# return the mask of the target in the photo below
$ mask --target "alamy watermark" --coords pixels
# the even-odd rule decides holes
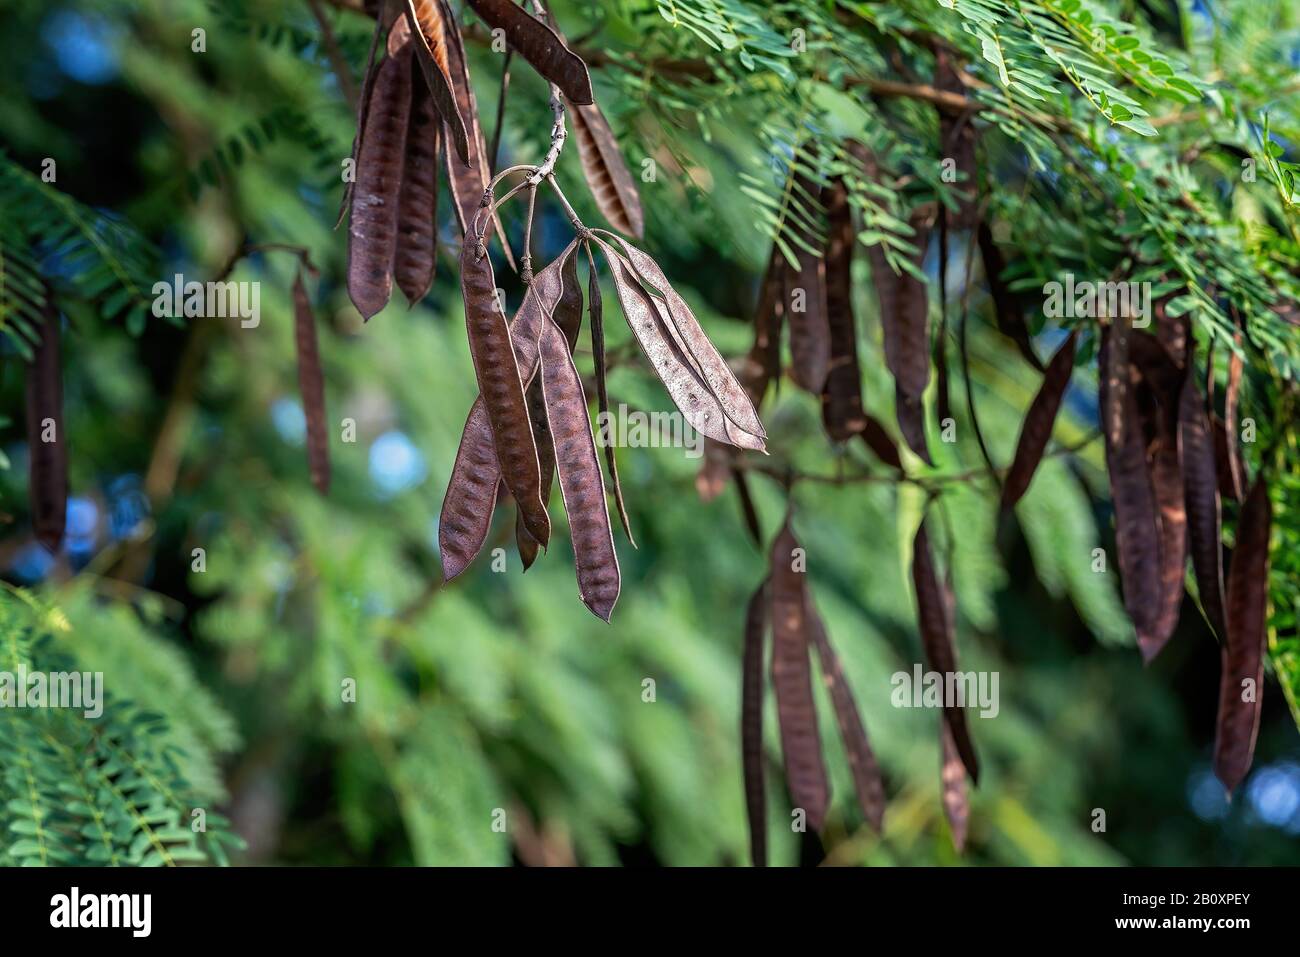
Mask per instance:
[[[647,412],[629,409],[625,404],[620,404],[616,411],[608,410],[598,413],[596,439],[599,447],[652,448],[669,447],[685,449],[686,458],[700,458],[704,449],[704,436],[688,423],[679,411],[663,411]]]
[[[891,678],[891,702],[895,708],[914,708],[979,707],[980,718],[995,718],[999,712],[999,672],[950,672],[924,671],[921,664],[917,662],[911,672],[898,671]]]
[[[153,315],[158,318],[240,318],[241,328],[256,328],[260,323],[260,282],[210,281],[205,284],[197,281],[185,282],[183,275],[178,273],[171,283],[160,281],[153,286],[154,301],[152,307]]]
[[[1145,328],[1151,321],[1151,282],[1077,281],[1073,273],[1065,273],[1065,283],[1055,281],[1047,282],[1043,287],[1045,317],[1050,319],[1069,318],[1103,318],[1128,317],[1133,328]]]
[[[21,663],[16,672],[0,671],[0,709],[15,709],[42,708],[82,710],[85,718],[98,719],[103,714],[103,672],[54,672],[30,671]]]

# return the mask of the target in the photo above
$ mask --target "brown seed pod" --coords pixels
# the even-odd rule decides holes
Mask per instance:
[[[856,704],[836,653],[830,643],[823,624],[814,606],[811,595],[805,587],[805,606],[811,635],[818,652],[823,681],[831,697],[845,750],[852,774],[860,807],[868,824],[878,833],[882,832],[885,807],[884,783]]]
[[[549,520],[540,495],[540,468],[524,395],[524,385],[516,359],[510,331],[499,298],[490,259],[480,244],[473,241],[475,230],[467,232],[460,263],[468,338],[480,391],[491,425],[502,477],[521,510],[527,530],[544,548],[549,540]]]
[[[25,406],[29,464],[29,502],[35,538],[50,552],[57,552],[64,537],[68,494],[68,445],[63,419],[60,318],[47,293],[43,321],[40,327],[40,340],[35,346],[32,360],[26,369],[25,388]]]
[[[1186,315],[1176,318],[1170,317],[1167,310],[1173,293],[1156,301],[1153,306],[1154,316],[1154,335],[1167,354],[1180,370],[1184,368],[1187,362],[1187,350],[1190,339],[1190,320]]]
[[[823,759],[811,681],[810,645],[812,641],[805,598],[804,572],[795,570],[797,543],[787,518],[771,552],[771,584],[773,629],[772,682],[775,690],[788,788],[795,807],[803,809],[813,830],[821,831],[829,801],[830,787]]]
[[[675,336],[666,303],[643,288],[629,262],[606,243],[597,241],[610,266],[618,296],[626,318],[644,352],[675,403],[689,424],[705,436],[744,448],[764,450],[762,437],[748,433],[728,420],[717,397],[712,393]]]
[[[529,62],[540,75],[558,87],[569,100],[579,105],[589,105],[593,103],[591,82],[586,65],[581,58],[569,50],[556,32],[510,0],[469,0],[470,5],[489,27],[504,30],[507,42]]]
[[[866,418],[866,427],[862,433],[863,440],[872,451],[883,463],[901,471],[902,465],[897,445],[893,439],[880,421],[868,414]]]
[[[779,248],[774,245],[769,258],[768,266],[760,287],[760,294],[754,317],[755,337],[746,361],[743,382],[747,393],[755,406],[760,404],[771,382],[779,382],[781,371],[780,340],[785,314],[785,275],[788,265]]]
[[[601,213],[620,232],[639,239],[643,236],[644,219],[638,192],[609,124],[596,104],[581,106],[569,102],[568,106],[584,176]]]
[[[658,265],[651,257],[615,236],[639,279],[651,290],[658,293],[666,302],[671,323],[690,358],[729,421],[751,435],[765,437],[766,433],[748,395],[702,329],[685,300],[675,291]]]
[[[836,441],[845,441],[866,428],[866,416],[863,409],[856,337],[856,326],[852,308],[852,262],[855,237],[847,188],[842,177],[835,178],[826,192],[828,226],[825,256],[827,314],[830,336],[830,349],[828,369],[821,395],[823,421],[830,437]]]
[[[606,503],[603,481],[581,380],[559,327],[552,322],[546,322],[541,335],[541,378],[554,447],[557,474],[569,523],[580,595],[584,603],[597,616],[608,622],[620,592],[620,575]]]
[[[759,868],[767,865],[767,841],[766,796],[763,767],[764,759],[763,739],[764,645],[770,599],[768,583],[765,579],[748,603],[745,622],[742,679],[741,731],[743,772],[752,864]]]
[[[406,134],[411,100],[411,54],[410,35],[405,19],[398,19],[388,35],[388,56],[379,65],[357,163],[349,228],[349,256],[348,285],[350,298],[367,321],[386,305],[391,293],[392,271],[397,241],[397,220]]]
[[[462,164],[469,165],[471,159],[467,127],[453,87],[451,54],[452,34],[459,36],[455,22],[441,0],[405,0],[404,4],[407,21],[416,41],[414,47],[419,66],[424,76],[432,102],[447,127],[449,144],[454,149]]]
[[[312,482],[322,495],[328,494],[330,478],[327,426],[324,393],[324,379],[320,363],[316,323],[300,270],[295,279],[292,292],[295,310],[295,340],[300,393],[306,422],[308,463]]]
[[[1153,645],[1158,629],[1157,615],[1160,604],[1160,581],[1151,571],[1159,567],[1159,539],[1157,514],[1137,405],[1130,380],[1132,371],[1129,359],[1129,328],[1124,320],[1118,319],[1104,328],[1099,364],[1099,398],[1105,439],[1106,457],[1115,514],[1116,545],[1126,607],[1137,629],[1139,644],[1145,648]]]
[[[1028,488],[1050,438],[1060,404],[1069,385],[1074,359],[1078,332],[1073,330],[1049,363],[1041,386],[1026,415],[1012,464],[1008,472],[1003,489],[1002,505],[1004,509],[1015,505]]]
[[[1229,357],[1227,386],[1225,392],[1224,417],[1218,432],[1218,441],[1220,445],[1220,469],[1221,495],[1241,502],[1247,482],[1238,437],[1238,410],[1240,386],[1244,362],[1239,352],[1233,351]]]
[[[797,246],[793,249],[799,265],[797,269],[786,269],[784,303],[791,353],[791,377],[796,384],[814,395],[820,396],[828,371],[830,356],[830,330],[827,313],[826,265],[821,257]],[[812,222],[792,221],[792,230],[801,236],[806,245],[815,249],[823,246],[824,211],[820,187],[801,175],[795,175],[793,188],[801,201],[808,204]]]
[[[375,60],[381,38],[386,28],[382,18],[377,18],[367,59],[362,88],[357,105],[357,122],[350,156],[354,170],[357,162],[366,127],[369,107],[378,70],[375,65]],[[335,225],[336,230],[350,209],[354,186],[353,181],[348,181],[345,185]]]
[[[536,376],[525,391],[532,431],[539,461],[540,491],[543,505],[548,506],[555,473],[554,447],[540,379]],[[539,545],[527,529],[522,510],[516,510],[516,542],[524,572],[529,569],[537,557]]]
[[[977,228],[977,239],[994,309],[994,315],[999,331],[1014,342],[1021,354],[1029,364],[1039,371],[1043,371],[1043,365],[1033,348],[1025,322],[1023,309],[1019,297],[1008,285],[1003,277],[1006,267],[1006,263],[994,239],[988,223],[982,221]]]
[[[495,450],[494,435],[481,396],[474,403],[466,422],[444,500],[439,525],[439,545],[445,581],[459,575],[480,551],[486,538],[501,482],[501,473]],[[538,341],[543,322],[551,315],[561,295],[560,270],[576,244],[571,244],[560,257],[535,276],[516,315],[511,330],[512,345],[522,380],[531,384],[538,368]],[[540,495],[541,464],[539,459],[539,491]]]
[[[1214,750],[1214,771],[1230,795],[1245,777],[1251,765],[1259,725],[1263,686],[1263,657],[1266,640],[1271,519],[1271,504],[1267,486],[1262,477],[1257,478],[1242,507],[1238,523],[1236,544],[1231,561],[1227,593],[1228,636],[1221,653],[1222,668],[1217,729]]]
[[[438,156],[441,135],[439,120],[428,92],[420,83],[413,83],[413,92],[397,218],[398,233],[393,270],[397,284],[411,305],[422,299],[429,289],[435,272],[437,237],[436,221],[437,215]]]
[[[941,785],[943,808],[951,830],[954,847],[959,854],[963,853],[967,836],[969,813],[969,800],[962,760],[947,721],[940,719],[941,756]]]
[[[1187,374],[1181,391],[1179,425],[1179,454],[1183,470],[1185,503],[1191,556],[1202,607],[1220,642],[1227,640],[1221,541],[1221,509],[1213,443],[1208,416],[1193,376]]]
[[[464,235],[480,207],[484,192],[491,178],[486,142],[481,126],[461,36],[450,8],[445,0],[437,0],[447,30],[445,34],[447,61],[454,99],[465,124],[468,155],[462,162],[453,162],[451,150],[445,150],[449,189],[460,228]],[[503,227],[494,213],[494,226],[501,241],[502,250],[508,264],[514,269],[513,257]]]

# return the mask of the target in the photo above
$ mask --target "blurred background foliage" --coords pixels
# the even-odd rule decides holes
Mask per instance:
[[[73,718],[0,713],[0,782],[42,768],[53,815],[79,743],[146,734],[154,746],[134,745],[150,773],[95,856],[52,844],[48,862],[146,861],[150,843],[205,807],[214,832],[175,857],[260,864],[737,864],[748,860],[739,753],[740,649],[744,602],[765,575],[766,556],[748,540],[733,488],[706,504],[694,491],[700,462],[673,448],[620,450],[620,468],[639,549],[621,548],[623,597],[608,627],[578,601],[566,530],[526,576],[513,553],[513,510],[500,509],[488,547],[506,548],[507,573],[493,573],[488,554],[444,588],[435,547],[438,510],[474,386],[454,265],[459,240],[443,195],[441,260],[433,291],[411,310],[399,298],[364,327],[343,286],[347,236],[332,229],[354,126],[306,1],[6,0],[0,7],[0,192],[7,280],[50,282],[66,321],[63,366],[71,487],[65,548],[53,557],[32,539],[27,515],[23,309],[7,310],[0,381],[0,565],[5,661],[102,671],[116,708],[97,732]],[[1209,769],[1220,657],[1190,599],[1175,639],[1151,668],[1142,669],[1113,572],[1093,573],[1093,549],[1113,547],[1090,364],[1081,363],[1055,437],[1081,451],[1047,458],[1014,520],[999,524],[989,476],[941,483],[942,547],[953,555],[962,666],[1000,674],[1000,714],[972,727],[987,771],[973,795],[968,853],[954,855],[939,801],[938,713],[891,707],[889,676],[921,659],[906,556],[925,496],[910,485],[798,483],[793,499],[813,589],[888,779],[885,835],[864,828],[829,708],[822,715],[835,796],[824,839],[791,834],[773,712],[767,720],[773,862],[864,864],[1251,864],[1300,862],[1300,739],[1271,676],[1253,773],[1230,805]],[[856,135],[933,187],[936,127],[931,106],[840,83],[849,67],[883,77],[921,32],[976,46],[975,74],[998,78],[983,36],[1000,4],[908,3],[574,2],[553,5],[566,34],[602,56],[596,87],[634,173],[653,158],[658,175],[638,183],[647,212],[646,247],[690,300],[724,354],[747,350],[762,264],[782,223],[767,215],[795,151],[832,163],[836,136]],[[1158,170],[1189,170],[1187,150],[1250,133],[1220,94],[1178,105],[1172,85],[1069,123],[1096,124],[1094,184],[1073,173],[1082,156],[1023,117],[1033,76],[1018,73],[1005,102],[982,147],[1000,238],[1023,250],[1026,285],[1066,268],[1099,276],[1117,194]],[[1296,104],[1275,98],[1300,63],[1297,8],[1288,0],[1205,3],[1104,8],[1253,106],[1271,103],[1274,137],[1291,149]],[[238,258],[231,279],[261,282],[262,322],[154,320],[124,288],[218,276],[245,244],[302,245],[322,271],[311,288],[321,327],[335,481],[326,500],[308,482],[289,297],[296,256],[273,249]],[[1225,215],[1209,256],[1224,283],[1258,283],[1260,261],[1284,278],[1297,257],[1282,180],[1238,188],[1233,155],[1202,164],[1181,188],[1206,190]],[[978,412],[995,461],[1007,462],[1039,378],[995,331],[980,277],[971,290],[970,363]],[[775,463],[822,475],[876,466],[861,447],[831,448],[814,401],[786,384],[763,407]],[[1295,679],[1295,473],[1279,478],[1273,664]],[[540,157],[551,125],[542,82],[516,67],[507,106],[501,165]],[[867,408],[889,421],[892,402],[866,256],[858,256],[855,296]],[[956,444],[933,443],[938,477],[980,469],[953,359]],[[612,401],[648,411],[671,406],[639,361],[616,361]],[[322,4],[345,58],[361,73],[371,22],[343,2]],[[0,862],[31,861],[42,812],[6,807]],[[480,110],[491,138],[502,59],[481,42],[470,45]],[[774,535],[787,505],[781,485],[758,474],[751,481],[765,534]],[[865,228],[883,227],[908,198],[855,189]],[[588,223],[599,222],[571,149],[560,162],[560,181]],[[1252,366],[1243,401],[1269,434],[1270,371]],[[549,204],[541,211],[540,259],[569,240],[565,218]],[[636,58],[709,63],[708,81],[640,67]],[[947,283],[951,303],[964,293],[963,239],[955,236]],[[1069,117],[1082,97],[1039,92],[1037,109]],[[1141,118],[1157,108],[1189,117],[1149,138]],[[789,24],[807,26],[811,59],[790,54]],[[630,332],[609,322],[611,355],[632,356]],[[1214,305],[1197,304],[1198,336],[1216,337]],[[1270,346],[1275,370],[1295,361],[1285,334]],[[1141,155],[1150,160],[1120,178],[1107,163]],[[1036,327],[1040,355],[1065,333]],[[55,183],[38,182],[47,156],[58,163]],[[193,29],[206,30],[206,53],[190,52]],[[342,419],[356,420],[356,442],[340,441]]]

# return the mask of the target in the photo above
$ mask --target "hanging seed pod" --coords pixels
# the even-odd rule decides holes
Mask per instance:
[[[1160,582],[1151,570],[1159,568],[1159,540],[1156,507],[1146,460],[1145,443],[1139,423],[1139,415],[1130,380],[1131,372],[1128,343],[1129,331],[1126,321],[1117,319],[1103,329],[1099,383],[1099,397],[1105,440],[1107,465],[1115,514],[1116,544],[1126,607],[1137,629],[1139,643],[1144,649],[1154,646],[1158,627],[1156,618],[1160,604]]]
[[[787,269],[785,273],[785,312],[788,325],[791,354],[791,376],[797,385],[814,395],[820,396],[828,371],[830,355],[830,329],[827,316],[826,266],[821,257],[804,248],[818,249],[823,247],[824,215],[820,187],[802,175],[796,174],[791,188],[797,202],[807,205],[809,219],[792,217],[791,230],[802,238],[802,243],[792,247],[799,264],[797,269]]]
[[[398,233],[393,270],[397,284],[411,305],[421,300],[430,288],[435,272],[437,241],[436,221],[437,217],[438,153],[441,134],[437,115],[428,91],[415,81],[413,92],[397,218]]]
[[[1219,475],[1222,496],[1240,502],[1247,484],[1238,437],[1238,410],[1240,386],[1243,368],[1243,358],[1234,350],[1229,356],[1227,385],[1225,393],[1224,420],[1217,426],[1216,437],[1219,447]]]
[[[943,675],[945,679],[957,670],[952,628],[945,598],[935,569],[924,520],[916,532],[913,544],[912,575],[918,611],[919,628],[926,656],[931,669]],[[951,728],[954,742],[963,763],[973,782],[978,782],[979,765],[967,727],[964,708],[956,706],[955,702],[945,704],[944,713],[946,723]]]
[[[741,381],[755,408],[760,404],[771,382],[779,382],[781,370],[780,339],[785,313],[784,297],[786,262],[778,247],[774,245],[769,258],[769,263],[760,288],[760,295],[754,318],[755,338],[745,362]]]
[[[1025,322],[1023,309],[1018,296],[1003,279],[1006,263],[993,237],[991,229],[987,222],[981,221],[977,229],[977,239],[994,309],[995,320],[999,331],[1013,342],[1026,361],[1038,371],[1043,371],[1043,365],[1033,348]]]
[[[300,269],[296,276],[292,292],[295,310],[295,340],[300,394],[306,422],[308,463],[312,482],[322,495],[327,495],[330,483],[330,471],[328,447],[328,434],[324,395],[324,378],[320,363],[316,323]]]
[[[811,638],[805,596],[804,573],[795,569],[800,548],[787,519],[774,544],[771,555],[771,581],[773,636],[772,681],[776,696],[787,782],[794,805],[804,810],[812,830],[821,831],[829,801],[829,783],[823,759],[811,681],[810,648]]]
[[[761,868],[767,865],[767,839],[766,796],[763,765],[764,757],[763,741],[764,643],[770,599],[768,583],[765,579],[748,603],[745,622],[742,676],[741,734],[743,773],[752,865]]]
[[[580,106],[570,102],[568,111],[574,129],[575,141],[585,178],[601,213],[618,231],[638,239],[643,237],[644,217],[637,189],[610,126],[597,105]]]
[[[57,553],[64,537],[68,494],[68,461],[67,440],[63,419],[60,318],[47,291],[43,320],[39,328],[40,338],[26,371],[25,388],[25,406],[29,464],[29,502],[35,538],[50,552]]]
[[[855,236],[846,184],[841,176],[833,180],[826,193],[828,228],[825,256],[827,316],[830,334],[830,352],[828,369],[821,395],[823,420],[829,436],[836,441],[845,441],[865,429],[867,424],[861,396],[861,378],[857,355],[856,326],[852,308],[852,264]]]
[[[811,634],[818,652],[823,680],[831,696],[844,747],[850,766],[860,807],[867,822],[877,833],[882,833],[885,804],[884,783],[876,760],[869,743],[864,725],[836,653],[830,643],[823,624],[817,613],[810,594],[806,587],[804,599]]]
[[[861,434],[866,445],[881,462],[897,470],[902,471],[902,464],[897,445],[880,421],[868,414],[866,418],[866,427]]]
[[[504,30],[507,42],[534,67],[541,76],[558,87],[568,99],[579,105],[589,105],[594,102],[588,69],[582,59],[568,49],[555,31],[510,0],[469,0],[470,5],[490,28]]]
[[[404,5],[408,25],[416,40],[414,46],[416,57],[432,101],[448,130],[448,141],[462,164],[469,165],[471,161],[467,127],[453,87],[451,52],[451,43],[459,41],[459,34],[454,20],[441,0],[405,0]]]
[[[1187,374],[1181,391],[1179,425],[1179,453],[1183,469],[1185,500],[1191,556],[1202,607],[1220,642],[1225,644],[1228,634],[1224,609],[1224,586],[1221,541],[1221,509],[1213,443],[1208,416],[1193,376]]]
[[[1217,729],[1214,750],[1214,772],[1231,796],[1248,772],[1252,761],[1259,724],[1263,687],[1263,656],[1266,643],[1271,507],[1267,485],[1262,476],[1257,479],[1242,507],[1238,524],[1236,545],[1230,566],[1227,596],[1228,638],[1221,652],[1222,669]]]
[[[439,547],[445,580],[450,581],[465,569],[481,549],[486,539],[501,480],[501,470],[496,456],[494,435],[482,397],[474,402],[466,422],[442,507],[439,523]],[[538,342],[542,326],[555,309],[561,294],[560,270],[577,245],[572,243],[558,258],[535,276],[516,315],[511,331],[511,341],[522,382],[532,383],[538,366]],[[539,496],[541,466],[539,461]]]
[[[1050,438],[1061,401],[1069,385],[1074,360],[1078,331],[1072,331],[1048,365],[1043,382],[1026,415],[1012,464],[1008,472],[1003,489],[1002,505],[1004,509],[1015,505],[1027,490]]]
[[[764,450],[763,439],[740,428],[729,421],[718,399],[711,391],[674,335],[667,305],[642,287],[632,266],[608,244],[597,241],[609,264],[624,314],[642,349],[679,409],[690,425],[705,436],[744,448]]]
[[[390,298],[398,229],[398,213],[406,135],[411,99],[411,54],[410,33],[405,19],[396,20],[388,38],[388,55],[379,66],[366,118],[366,127],[358,155],[349,228],[348,290],[352,301],[366,321],[383,308]]]
[[[553,322],[545,323],[541,336],[541,378],[554,446],[556,469],[570,528],[580,596],[589,609],[604,621],[609,621],[620,590],[620,575],[606,503],[604,487],[582,383],[562,333]]]
[[[373,94],[373,89],[378,71],[375,66],[375,60],[381,38],[386,28],[382,16],[376,20],[368,55],[362,87],[357,106],[357,122],[350,157],[354,169],[356,167],[366,126],[369,107]],[[334,228],[337,229],[350,209],[354,188],[354,181],[350,180],[346,182]]]

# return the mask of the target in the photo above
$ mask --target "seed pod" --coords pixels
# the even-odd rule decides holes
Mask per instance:
[[[411,56],[410,35],[404,19],[398,19],[388,37],[388,55],[379,66],[367,115],[367,127],[359,151],[349,227],[349,262],[348,283],[350,298],[367,321],[387,304],[391,292],[392,271],[397,239],[397,221],[405,143],[411,96]]]
[[[503,479],[518,504],[529,532],[543,548],[549,541],[549,520],[540,496],[540,468],[524,395],[524,386],[516,360],[510,331],[500,303],[490,259],[479,244],[471,241],[472,230],[464,243],[460,266],[468,336],[481,397],[487,410]]]
[[[1182,387],[1179,423],[1179,453],[1183,469],[1185,499],[1192,562],[1202,607],[1220,642],[1225,644],[1228,636],[1224,606],[1224,587],[1221,544],[1221,510],[1213,444],[1208,417],[1193,376],[1188,373]]]
[[[51,553],[57,552],[64,537],[68,494],[68,466],[67,435],[64,431],[60,317],[47,295],[39,341],[34,348],[32,361],[26,369],[25,404],[29,465],[29,502],[35,538]]]
[[[375,59],[381,37],[386,27],[381,16],[376,21],[368,54],[362,87],[357,106],[357,124],[350,156],[354,168],[356,166],[366,126],[369,107],[378,70],[375,65]],[[345,185],[335,225],[336,230],[350,209],[354,188],[354,181],[348,181]]]
[[[882,832],[885,806],[884,784],[878,765],[869,743],[864,725],[836,653],[830,643],[823,624],[817,613],[810,594],[806,587],[804,599],[811,634],[818,652],[823,680],[832,699],[841,736],[852,774],[860,806],[866,820],[877,833]]]
[[[295,339],[300,393],[306,422],[308,460],[312,482],[322,495],[329,494],[330,472],[323,375],[320,363],[316,324],[300,270],[293,284],[293,295],[295,310]]]
[[[969,815],[969,801],[962,761],[947,721],[940,719],[941,756],[941,787],[944,810],[951,831],[954,847],[959,854],[963,853],[966,841]]]
[[[608,244],[597,241],[607,259],[614,277],[616,290],[626,318],[644,352],[687,422],[705,436],[744,448],[764,450],[763,438],[747,432],[729,422],[718,400],[706,385],[670,329],[669,310],[664,302],[646,291],[637,280],[631,265]]]
[[[962,198],[949,223],[953,229],[968,229],[975,225],[978,218],[976,132],[972,123],[973,111],[956,116],[939,109],[939,140],[941,159],[952,160],[956,170],[963,175],[959,188]],[[965,87],[947,49],[939,48],[935,50],[935,87],[942,91],[965,95]]]
[[[1043,371],[1043,366],[1033,348],[1024,318],[1024,311],[1018,295],[1008,286],[1003,277],[1006,267],[1005,261],[993,237],[992,232],[987,222],[980,222],[977,231],[977,238],[985,273],[994,307],[994,315],[999,331],[1014,342],[1022,356],[1037,370]]]
[[[741,734],[743,773],[752,865],[761,868],[767,864],[767,840],[766,797],[763,766],[763,680],[764,643],[770,598],[768,583],[765,579],[748,603],[745,622],[742,676]]]
[[[591,243],[583,243],[589,267],[588,286],[588,306],[590,314],[591,339],[593,352],[600,421],[608,421],[609,410],[603,325],[603,302]],[[631,544],[636,547],[621,487],[617,466],[617,457],[613,442],[607,440],[602,442],[610,482],[622,528]],[[575,288],[577,282],[575,257],[573,280]]]
[[[776,696],[787,782],[794,805],[803,809],[813,830],[821,831],[829,801],[829,784],[823,760],[810,675],[810,632],[805,596],[804,573],[794,570],[794,552],[799,546],[787,519],[774,544],[771,555],[771,582],[773,633],[772,680]]]
[[[941,673],[946,683],[950,674],[956,672],[957,668],[951,621],[946,602],[934,565],[924,521],[918,528],[913,542],[912,575],[918,611],[919,628],[927,660],[932,670]],[[951,729],[955,746],[973,782],[978,782],[979,765],[966,724],[964,709],[953,702],[944,704],[945,721]]]
[[[540,490],[543,506],[548,505],[555,472],[554,448],[540,379],[536,377],[526,390],[526,398],[533,435],[539,462]],[[516,542],[524,572],[529,569],[537,557],[539,545],[527,529],[522,510],[516,512]]]
[[[610,126],[597,105],[578,106],[570,102],[568,111],[572,121],[578,153],[586,180],[600,212],[618,231],[639,239],[643,236],[644,218],[638,193]]]
[[[856,326],[852,308],[852,263],[855,238],[847,188],[842,177],[834,179],[826,193],[828,225],[827,243],[825,255],[827,313],[830,336],[830,350],[828,370],[821,396],[823,421],[830,437],[836,441],[845,441],[866,428],[866,418],[862,403],[860,373],[857,353]]]
[[[1214,754],[1215,773],[1231,796],[1249,771],[1259,725],[1263,686],[1263,656],[1266,640],[1271,519],[1271,502],[1263,476],[1257,478],[1242,507],[1238,523],[1236,545],[1230,566],[1227,596],[1228,638],[1221,652],[1222,667],[1218,718]]]
[[[812,394],[820,396],[828,372],[830,353],[830,331],[827,314],[826,266],[821,257],[795,245],[794,252],[800,267],[796,270],[786,269],[785,307],[791,352],[791,376],[795,383]],[[819,187],[801,175],[796,175],[793,188],[803,202],[807,202],[813,222],[793,221],[792,228],[809,248],[821,248],[824,212]]]
[[[1151,645],[1158,629],[1156,618],[1160,602],[1160,584],[1151,571],[1159,567],[1159,543],[1155,501],[1147,466],[1144,441],[1138,420],[1139,415],[1131,384],[1127,324],[1122,318],[1103,328],[1100,362],[1099,396],[1106,450],[1106,457],[1115,514],[1116,546],[1123,585],[1125,605],[1137,629],[1140,645]]]
[[[1073,366],[1078,332],[1073,330],[1048,365],[1043,382],[1026,415],[1014,457],[1003,488],[1002,505],[1004,509],[1015,505],[1028,488],[1050,438],[1061,401],[1068,387]]]
[[[437,238],[436,224],[437,208],[438,153],[441,133],[437,115],[428,92],[418,82],[414,84],[397,218],[398,232],[393,271],[397,284],[412,306],[429,291],[435,271]]]
[[[620,575],[606,504],[604,488],[582,384],[562,333],[553,322],[546,322],[541,335],[541,378],[554,447],[557,474],[569,522],[580,594],[583,601],[594,614],[608,622],[620,592]]]
[[[1243,368],[1243,360],[1239,352],[1233,351],[1229,357],[1227,386],[1225,392],[1224,419],[1217,429],[1216,440],[1219,444],[1220,462],[1219,474],[1221,494],[1235,501],[1241,501],[1246,485],[1246,477],[1241,455],[1237,426],[1240,385]]]
[[[761,285],[759,302],[755,312],[755,338],[747,358],[743,383],[752,402],[756,407],[760,404],[770,382],[779,381],[781,372],[780,339],[785,313],[784,293],[787,264],[779,248],[774,245],[769,258],[769,264]]]
[[[466,422],[444,500],[439,525],[439,545],[445,580],[449,581],[464,570],[481,549],[486,538],[501,479],[492,429],[481,397],[476,399]],[[522,382],[532,383],[538,366],[538,342],[542,325],[552,313],[561,295],[560,271],[576,244],[571,244],[562,254],[534,277],[511,327],[511,339]],[[539,459],[539,495],[540,491],[541,464]]]
[[[909,445],[926,463],[931,463],[924,432],[924,408],[922,398],[929,380],[930,366],[927,298],[925,284],[909,273],[895,274],[878,244],[869,248],[873,278],[879,301],[886,363],[896,382],[896,410],[900,429]],[[919,219],[913,216],[919,260],[923,259],[928,234]]]
[[[467,142],[467,155],[462,162],[453,162],[451,149],[445,150],[449,189],[460,228],[464,235],[480,207],[485,190],[491,178],[486,143],[482,130],[461,36],[446,0],[437,0],[447,29],[445,34],[447,60],[453,95],[465,125]],[[513,257],[499,218],[494,214],[494,227],[501,238],[502,251],[508,264],[513,268]]]
[[[471,158],[466,123],[453,88],[450,46],[460,38],[456,25],[442,0],[404,0],[406,17],[416,41],[414,45],[418,62],[426,81],[431,100],[447,127],[449,144],[454,149],[462,164],[469,165]],[[450,34],[455,34],[457,39],[453,41]]]
[[[897,445],[879,420],[867,413],[866,418],[866,427],[862,433],[864,441],[880,461],[898,470],[902,471],[902,464]]]
[[[582,59],[568,49],[556,32],[510,0],[469,0],[470,5],[489,27],[504,30],[507,42],[529,62],[542,77],[559,87],[566,97],[578,105],[589,105],[593,103],[591,83],[586,65]]]
[[[673,289],[658,264],[642,251],[619,239],[619,243],[638,277],[647,287],[659,293],[667,304],[669,318],[686,352],[729,421],[751,435],[765,437],[766,433],[747,394],[700,326],[685,300]]]
[[[1154,321],[1155,337],[1174,363],[1181,371],[1187,363],[1187,349],[1190,338],[1190,323],[1187,315],[1176,318],[1170,317],[1168,313],[1168,305],[1174,294],[1170,294],[1154,302]]]

